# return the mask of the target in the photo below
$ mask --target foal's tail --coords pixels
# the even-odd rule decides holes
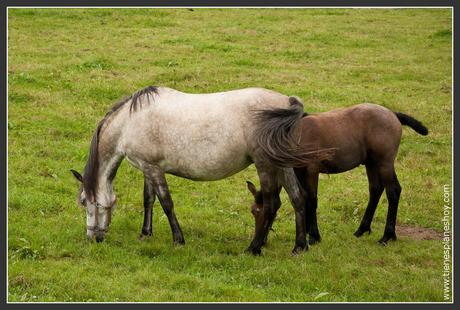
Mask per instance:
[[[402,125],[406,125],[410,127],[418,133],[424,136],[428,134],[428,129],[421,122],[410,116],[403,113],[398,112],[394,112],[397,117]]]
[[[256,129],[254,133],[257,144],[262,152],[263,157],[277,166],[282,167],[302,167],[312,161],[328,159],[332,154],[330,149],[324,150],[307,148],[309,147],[299,144],[299,139],[298,135],[294,135],[294,130],[305,115],[302,102],[297,97],[289,97],[290,107],[255,111]]]

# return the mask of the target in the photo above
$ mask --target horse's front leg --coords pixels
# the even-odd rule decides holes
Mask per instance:
[[[175,214],[174,209],[174,204],[169,191],[164,172],[157,168],[149,168],[147,174],[147,180],[151,185],[155,193],[158,198],[163,209],[167,217],[172,231],[173,239],[174,244],[184,244],[185,242],[180,226]]]
[[[152,224],[153,206],[155,199],[155,194],[152,182],[149,182],[147,177],[145,175],[144,178],[144,218],[143,225],[141,231],[140,237],[141,241],[145,236],[152,236]]]

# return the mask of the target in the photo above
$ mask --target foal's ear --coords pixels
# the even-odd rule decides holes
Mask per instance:
[[[253,195],[255,197],[257,193],[257,190],[254,184],[249,181],[245,181],[247,182],[247,187],[248,189]]]
[[[83,179],[81,175],[76,171],[72,169],[70,170],[76,179],[82,183],[83,183]]]

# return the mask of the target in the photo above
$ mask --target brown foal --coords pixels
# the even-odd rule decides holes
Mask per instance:
[[[391,111],[381,106],[373,104],[359,104],[354,106],[317,114],[307,115],[291,128],[280,128],[280,130],[288,130],[297,145],[311,149],[329,149],[333,150],[329,158],[303,164],[299,161],[294,162],[293,157],[288,165],[282,162],[286,159],[271,152],[271,147],[264,148],[265,154],[276,166],[293,166],[300,185],[306,191],[306,203],[305,207],[306,221],[306,232],[310,237],[308,243],[312,244],[320,241],[321,237],[318,229],[316,216],[318,180],[319,173],[333,174],[348,171],[360,165],[365,165],[369,184],[369,201],[361,223],[354,235],[360,237],[366,232],[371,233],[371,223],[380,198],[385,188],[389,204],[385,229],[383,237],[378,241],[382,244],[386,244],[390,240],[396,240],[395,225],[401,188],[395,171],[394,164],[400,142],[402,131],[402,125],[408,125],[421,135],[428,135],[428,129],[415,119],[405,114]],[[251,209],[256,221],[261,221],[261,199],[253,184],[248,181],[248,188],[257,200]],[[292,149],[294,157],[298,155],[302,148]]]

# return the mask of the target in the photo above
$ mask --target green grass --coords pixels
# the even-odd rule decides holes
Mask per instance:
[[[303,98],[307,112],[321,112],[362,102],[372,102],[415,116],[430,128],[430,136],[421,137],[408,128],[404,130],[396,167],[403,188],[398,217],[399,223],[442,231],[443,185],[451,183],[451,65],[451,9],[195,9],[191,11],[184,9],[10,9],[8,15],[8,277],[8,301],[443,301],[443,256],[441,240],[415,240],[405,236],[383,248],[376,243],[383,233],[388,201],[383,196],[376,214],[371,235],[356,239],[352,234],[358,226],[368,199],[365,171],[362,167],[340,175],[320,176],[318,219],[323,241],[298,257],[290,257],[295,235],[293,211],[283,191],[282,204],[270,240],[261,257],[253,257],[242,252],[251,241],[254,223],[250,212],[251,196],[246,189],[246,180],[258,181],[253,166],[227,179],[213,182],[196,182],[167,176],[186,241],[185,247],[174,248],[168,222],[157,201],[154,212],[154,237],[143,241],[138,240],[142,219],[142,174],[124,161],[115,180],[118,206],[109,235],[101,245],[85,240],[85,212],[75,205],[78,185],[68,169],[83,170],[93,130],[113,102],[147,85],[163,85],[187,92],[202,93],[258,86]]]

